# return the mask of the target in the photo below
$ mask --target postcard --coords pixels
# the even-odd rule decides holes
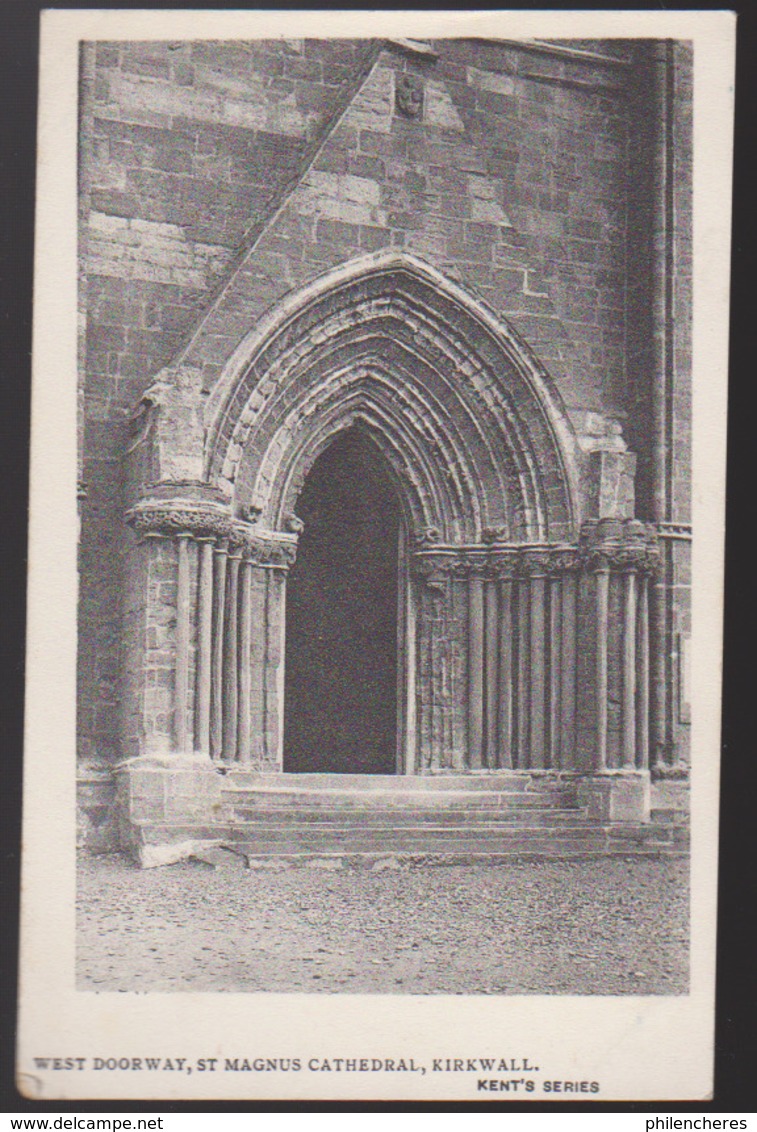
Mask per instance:
[[[727,12],[70,11],[42,13],[34,329],[28,655],[18,1085],[32,1099],[462,1100],[703,1100],[712,1094],[734,16]]]

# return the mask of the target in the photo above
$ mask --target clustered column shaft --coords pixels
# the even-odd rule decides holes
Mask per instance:
[[[648,768],[649,682],[648,578],[658,561],[654,531],[636,520],[595,520],[577,546],[436,548],[417,552],[415,566],[419,616],[418,769],[518,769],[597,773],[640,770]],[[456,725],[456,709],[437,673],[456,672],[462,659],[463,728]]]
[[[252,609],[251,602],[251,581],[252,565],[249,559],[243,559],[241,566],[240,628],[239,639],[239,726],[237,738],[238,759],[246,764],[252,759],[251,742],[251,689],[252,683],[251,660]]]
[[[189,535],[181,534],[177,540],[176,652],[175,667],[174,723],[177,748],[185,751],[188,741],[188,725],[187,721],[189,682],[190,595],[190,579],[188,553]]]
[[[196,694],[197,705],[196,718],[196,745],[198,750],[204,753],[210,753],[211,686],[212,682],[211,667],[212,634],[213,622],[213,540],[208,538],[199,539],[200,551],[200,559],[198,593],[198,640]]]
[[[654,537],[643,523],[598,520],[588,525],[578,546],[449,547],[415,553],[407,598],[408,662],[414,665],[406,686],[414,689],[413,710],[404,709],[413,740],[407,744],[412,771],[520,769],[593,773],[646,770],[649,762],[649,586],[658,559]],[[149,620],[150,663],[146,664],[144,699],[153,715],[144,719],[158,746],[169,741],[176,752],[202,751],[214,760],[281,769],[286,573],[296,542],[283,543],[278,559],[237,537],[177,526],[168,531],[155,523],[142,533],[147,603],[156,602]]]
[[[237,552],[229,556],[226,591],[226,631],[224,635],[223,662],[223,755],[225,759],[235,760],[237,753],[238,695],[238,583],[241,555]]]
[[[637,639],[637,619],[636,574],[629,572],[623,578],[624,594],[623,673],[623,695],[622,718],[623,731],[622,752],[623,767],[634,768],[636,761],[636,705],[637,683],[636,661]]]
[[[280,770],[282,719],[282,681],[285,577],[296,551],[296,535],[259,534],[251,524],[232,518],[220,500],[148,499],[128,511],[127,520],[138,532],[143,575],[145,620],[143,715],[139,740],[148,749],[172,749],[179,753],[200,752],[218,761],[252,763]]]
[[[451,559],[446,568],[443,560],[427,560],[430,570],[418,578],[418,719],[416,736],[420,769],[451,769],[558,768],[564,756],[570,764],[575,745],[574,736],[564,736],[565,727],[575,729],[575,675],[562,671],[565,660],[575,663],[576,642],[565,643],[565,632],[576,633],[574,563],[561,575],[548,574],[538,560],[519,567],[521,554],[513,555],[504,569],[482,567],[480,563]]]
[[[226,599],[225,601],[228,545],[224,540],[215,546],[213,587],[213,622],[211,668],[211,719],[210,752],[212,758],[216,759],[220,758],[223,750],[223,669]]]
[[[608,623],[609,601],[609,569],[603,567],[596,572],[596,663],[595,680],[596,702],[596,738],[595,769],[601,772],[607,768],[608,706]]]
[[[472,577],[469,584],[469,617],[468,648],[469,681],[468,698],[468,735],[469,765],[473,768],[481,768],[484,764],[484,744],[483,723],[484,701],[484,613],[483,580],[478,577]]]
[[[269,625],[281,615],[272,608],[283,603],[283,584],[269,581],[272,572],[283,573],[283,567],[256,564],[242,549],[230,546],[226,539],[197,538],[184,533],[177,537],[177,586],[174,719],[175,747],[181,751],[195,749],[217,760],[246,763],[275,760],[279,744],[270,738],[280,730],[279,705],[270,692],[271,682],[277,683],[281,657],[279,642],[273,647],[268,643]],[[193,605],[188,548],[196,541],[197,549],[196,601]],[[189,725],[188,698],[194,680],[193,734]],[[196,643],[192,673],[190,641],[193,625]],[[277,717],[271,721],[271,708]]]

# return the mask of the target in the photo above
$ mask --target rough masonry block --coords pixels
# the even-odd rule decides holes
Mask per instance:
[[[580,778],[578,785],[578,805],[587,806],[590,818],[604,822],[646,822],[650,821],[651,797],[650,775],[648,771],[619,771]]]

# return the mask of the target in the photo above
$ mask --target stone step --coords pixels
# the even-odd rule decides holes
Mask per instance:
[[[324,828],[386,828],[392,830],[411,828],[416,825],[425,828],[443,827],[490,828],[534,824],[539,826],[589,822],[587,811],[574,808],[558,809],[554,807],[526,808],[522,810],[469,809],[449,810],[429,807],[425,809],[323,809],[315,811],[238,806],[233,809],[232,819],[235,823],[257,828],[311,827]]]
[[[573,791],[543,790],[534,793],[493,791],[446,791],[439,793],[384,791],[357,792],[337,789],[303,789],[268,787],[256,789],[244,787],[223,788],[222,798],[231,808],[264,811],[287,809],[298,812],[324,810],[385,810],[398,813],[413,809],[466,811],[488,809],[500,811],[560,808],[569,808],[574,801]]]
[[[361,843],[390,848],[413,842],[475,842],[479,845],[505,841],[524,841],[549,837],[591,838],[599,832],[604,838],[604,829],[594,824],[574,824],[548,828],[540,825],[526,825],[510,828],[499,826],[404,826],[397,828],[346,826],[319,827],[298,825],[256,826],[246,823],[227,828],[229,839],[235,841],[251,841],[271,847],[289,842],[340,849]]]
[[[664,845],[688,846],[690,841],[690,831],[687,824],[683,823],[678,825],[649,823],[651,824],[625,826],[621,825],[608,827],[608,835],[611,840],[626,843],[635,842],[652,842]]]
[[[351,867],[396,868],[404,866],[445,867],[478,865],[495,866],[515,861],[542,860],[600,859],[609,856],[658,859],[687,856],[684,852],[668,846],[635,846],[629,849],[604,843],[600,847],[583,844],[577,846],[551,841],[546,846],[530,845],[526,848],[511,847],[485,852],[455,849],[405,852],[377,852],[372,850],[343,852],[275,852],[257,851],[254,847],[243,845],[226,846],[231,852],[238,853],[250,868],[278,868],[316,866],[336,869],[346,865]]]
[[[575,833],[582,836],[599,831],[614,843],[657,842],[661,844],[686,843],[689,839],[689,828],[681,826],[645,824],[605,825],[579,818],[572,823],[549,828],[546,833],[557,840],[565,833]],[[218,822],[213,824],[140,822],[133,823],[144,843],[158,843],[162,841],[200,840],[221,842],[225,840],[241,840],[248,834],[255,837],[258,827],[246,822]],[[525,836],[545,834],[545,827],[538,825],[498,825],[482,828],[474,824],[469,827],[462,826],[454,827],[440,826],[438,830],[428,826],[416,827],[422,835],[439,833],[443,835],[490,836],[511,840],[518,840]],[[334,834],[334,828],[303,827],[292,824],[275,827],[284,834],[294,830],[301,834],[317,837]],[[346,827],[357,833],[372,836],[400,837],[404,831],[402,826],[364,830],[360,827]]]
[[[288,852],[318,854],[327,853],[382,853],[399,854],[422,853],[444,854],[449,853],[535,853],[560,856],[569,851],[607,852],[620,855],[653,852],[685,851],[686,842],[676,837],[659,837],[647,827],[621,833],[599,826],[586,825],[556,828],[528,827],[511,830],[471,829],[405,829],[390,831],[361,831],[353,830],[330,833],[289,829],[257,836],[249,830],[239,830],[225,844],[255,855],[276,855]]]
[[[389,853],[495,852],[513,849],[546,851],[551,846],[587,847],[598,850],[608,843],[603,831],[584,830],[561,831],[559,838],[543,830],[519,831],[517,839],[496,834],[469,833],[454,837],[450,831],[437,831],[432,834],[421,831],[403,831],[400,836],[386,837],[356,833],[352,836],[328,837],[309,836],[290,830],[276,838],[243,836],[223,842],[231,846],[243,846],[247,852],[270,855],[282,852],[308,852],[314,854],[337,852],[348,854],[360,852]]]
[[[405,835],[385,840],[366,836],[340,840],[291,837],[272,842],[267,839],[242,838],[223,842],[228,848],[242,853],[249,858],[270,859],[296,854],[311,857],[395,856],[430,855],[437,857],[513,857],[534,855],[557,857],[582,854],[603,855],[675,855],[686,851],[675,843],[648,839],[611,838],[603,828],[552,832],[541,830],[519,831],[518,837],[486,836],[449,837],[441,832],[435,836]]]
[[[220,822],[209,826],[145,823],[140,828],[140,844],[148,848],[152,846],[162,853],[169,846],[223,846],[246,857],[250,861],[314,860],[322,858],[371,860],[384,857],[430,860],[448,864],[458,862],[538,857],[602,856],[607,854],[625,856],[684,856],[688,845],[687,829],[670,826],[632,825],[607,827],[586,821],[582,824],[552,826],[446,827],[344,829],[320,828],[291,824],[274,830],[251,827],[248,823],[232,824]]]
[[[232,787],[260,790],[314,791],[381,792],[416,793],[456,791],[468,793],[474,791],[503,791],[507,792],[538,791],[544,786],[550,791],[563,785],[553,774],[541,776],[530,772],[510,771],[485,771],[462,774],[410,775],[333,774],[319,773],[306,774],[265,773],[234,768],[225,768],[225,780]],[[566,787],[572,786],[571,779],[565,778]]]

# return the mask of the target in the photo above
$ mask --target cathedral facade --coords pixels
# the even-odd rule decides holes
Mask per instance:
[[[224,838],[222,784],[234,774],[254,796],[256,784],[403,782],[570,790],[586,821],[604,829],[648,824],[656,791],[685,788],[689,764],[688,685],[691,421],[691,51],[678,41],[281,40],[85,43],[80,56],[80,574],[79,709],[81,838],[92,849],[121,845],[149,864],[144,847]]]

